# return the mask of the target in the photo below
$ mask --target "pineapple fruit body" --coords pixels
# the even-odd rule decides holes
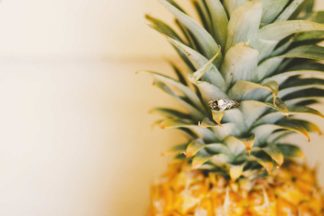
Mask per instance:
[[[161,179],[152,186],[150,209],[149,216],[178,216],[182,215],[203,216],[319,216],[324,215],[323,208],[323,197],[320,189],[317,185],[315,171],[304,165],[300,165],[295,163],[285,164],[282,168],[275,171],[269,176],[261,180],[249,181],[245,179],[235,182],[229,182],[221,176],[214,173],[205,173],[201,171],[192,170],[191,167],[182,163],[178,164],[169,165],[169,169]]]
[[[155,86],[174,98],[182,106],[178,109],[161,107],[152,111],[163,116],[155,123],[163,128],[177,129],[185,135],[185,142],[176,145],[169,151],[179,163],[172,165],[166,174],[152,189],[150,216],[194,215],[199,216],[296,216],[322,216],[322,196],[315,180],[315,172],[303,164],[303,152],[299,147],[287,139],[291,134],[306,137],[305,142],[310,141],[310,133],[321,133],[321,128],[307,119],[306,114],[323,119],[324,115],[313,107],[324,95],[323,85],[324,59],[324,11],[314,11],[314,0],[191,0],[196,16],[192,16],[174,0],[159,0],[174,16],[177,30],[161,20],[148,15],[147,18],[153,28],[164,35],[179,55],[176,63],[170,62],[175,74],[171,76],[149,71],[153,77]]]

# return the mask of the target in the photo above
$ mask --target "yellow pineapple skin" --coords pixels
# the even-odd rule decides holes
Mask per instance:
[[[253,181],[247,179],[234,182],[229,182],[221,176],[214,173],[205,174],[201,171],[197,170],[193,170],[190,166],[183,163],[177,163],[169,166],[168,171],[152,186],[150,207],[148,216],[255,216],[324,216],[323,206],[324,199],[321,191],[317,184],[315,170],[311,169],[305,165],[290,163],[273,172],[269,177]]]

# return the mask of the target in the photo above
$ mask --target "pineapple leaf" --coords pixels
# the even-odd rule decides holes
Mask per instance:
[[[227,33],[228,19],[226,12],[220,0],[206,0],[206,5],[210,14],[212,23],[213,34],[215,38],[222,47],[224,47],[226,42]]]
[[[276,124],[282,127],[290,130],[295,131],[304,135],[308,138],[309,142],[310,140],[309,132],[315,132],[319,134],[321,134],[321,129],[315,124],[308,121],[296,119],[283,119]]]
[[[258,125],[270,124],[274,124],[280,120],[284,118],[283,114],[279,112],[273,112],[269,113],[265,115],[260,118],[255,122],[253,127],[260,126]]]
[[[193,157],[194,156],[202,149],[206,146],[206,145],[201,142],[201,140],[193,140],[193,141],[189,143],[185,151],[185,156],[189,158]]]
[[[318,88],[307,88],[309,89],[304,89],[294,92],[291,93],[287,95],[282,98],[285,101],[300,98],[311,98],[324,97],[324,89]]]
[[[315,4],[315,0],[305,0],[300,6],[297,10],[293,15],[293,18],[304,19],[306,19],[310,17],[314,9]]]
[[[283,89],[294,87],[305,86],[323,86],[324,84],[324,78],[301,78],[298,76],[293,76],[295,77],[291,77],[285,81],[280,85],[280,88]]]
[[[271,1],[267,0],[262,0],[263,11],[262,18],[262,23],[266,23],[266,24],[270,23],[277,17],[287,4],[290,1],[288,0],[275,0]]]
[[[197,71],[195,72],[197,72],[195,76],[199,78],[203,77],[204,79],[205,80],[213,84],[214,84],[221,89],[225,89],[225,82],[221,74],[216,67],[212,64],[211,63],[219,61],[221,59],[220,48],[217,49],[219,50],[215,50],[215,55],[209,60],[205,57],[196,51],[177,41],[170,38],[170,42],[180,50],[184,53],[194,66]]]
[[[277,144],[277,148],[283,153],[285,157],[290,158],[303,157],[304,155],[301,149],[298,147],[294,145],[288,144]]]
[[[290,35],[297,33],[311,31],[323,31],[324,29],[324,24],[321,24],[309,21],[303,20],[291,20],[287,21],[282,21],[270,24],[266,26],[261,29],[259,35],[260,39],[264,40],[275,41],[279,41],[284,38]]]
[[[229,21],[228,25],[228,29],[226,46],[226,50],[238,43],[242,42],[245,43],[249,43],[253,44],[257,36],[259,29],[261,21],[262,9],[262,5],[260,0],[254,0],[245,2],[242,6],[234,10]]]
[[[289,113],[292,114],[300,114],[298,113],[312,114],[318,116],[322,118],[324,118],[324,114],[323,114],[319,111],[315,109],[309,107],[303,106],[295,106],[287,108],[289,109]]]
[[[236,181],[241,175],[242,177],[244,165],[231,165],[229,171],[230,176],[232,181]]]
[[[164,92],[176,99],[179,103],[185,107],[194,117],[195,119],[199,119],[203,117],[203,115],[200,110],[199,110],[191,104],[189,103],[187,99],[178,95],[170,88],[165,84],[163,82],[155,81],[154,80],[154,85],[160,89]]]
[[[268,145],[267,147],[262,149],[265,153],[266,153],[275,161],[278,166],[281,166],[284,162],[284,156],[280,149],[275,145]]]
[[[204,110],[204,106],[202,105],[200,100],[196,94],[188,87],[179,82],[179,81],[172,78],[156,72],[150,71],[145,71],[153,75],[154,79],[158,81],[169,85],[177,89],[183,93],[198,109]]]
[[[293,0],[285,9],[279,16],[276,20],[277,21],[284,21],[289,19],[294,13],[298,8],[304,1],[305,0]]]
[[[274,73],[280,64],[282,63],[283,59],[284,58],[276,57],[272,57],[274,58],[270,58],[264,61],[260,64],[258,66],[256,70],[257,81],[261,81],[265,78]]]
[[[271,174],[274,168],[274,164],[273,161],[270,156],[269,156],[265,153],[262,151],[256,151],[258,152],[253,152],[253,155],[250,155],[250,160],[255,161],[259,164],[266,170],[268,174]]]
[[[216,78],[212,79],[208,78],[206,79],[211,83],[215,83],[219,88],[224,89],[225,89],[225,82],[223,78],[213,64],[214,61],[219,57],[221,50],[222,49],[219,49],[212,59],[211,59],[204,65],[196,71],[190,76],[190,80],[194,83],[195,83],[203,77],[210,71],[211,71],[213,67],[213,71],[217,71],[216,72],[214,76]],[[210,77],[212,75],[210,75],[206,77]]]
[[[242,80],[238,80],[229,91],[228,93],[229,97],[234,99],[237,100],[261,100],[267,97],[268,95],[273,93],[273,90],[269,87],[265,85],[260,84]]]
[[[223,0],[225,7],[229,15],[232,16],[232,14],[235,10],[246,2],[248,1],[246,0]]]
[[[311,15],[310,20],[316,22],[320,23],[324,23],[324,11],[317,11],[315,12]]]
[[[269,108],[267,104],[259,101],[250,100],[246,100],[241,102],[240,110],[241,110],[244,117],[244,121],[248,129],[249,128],[250,128],[256,120],[262,116],[268,109]]]
[[[210,17],[209,12],[205,5],[205,2],[201,0],[192,0],[193,7],[196,9],[197,14],[198,14],[201,21],[205,29],[210,33],[214,32],[213,31],[213,29]]]
[[[242,43],[240,43],[231,47],[227,52],[225,56],[224,61],[222,65],[222,72],[228,84],[240,80],[246,80],[251,81],[256,79],[256,75],[252,73],[257,68],[259,52],[255,49],[254,49],[247,45]]]
[[[220,98],[228,98],[228,97],[224,92],[214,85],[211,84],[207,82],[202,81],[198,81],[196,84],[196,85],[202,93],[203,100],[204,100],[206,104],[211,100],[217,99]]]
[[[174,109],[166,108],[155,108],[151,110],[150,113],[154,114],[156,113],[161,115],[165,117],[171,118],[182,119],[192,119],[192,116],[190,114],[184,113]]]
[[[195,20],[188,16],[176,7],[174,6],[166,0],[160,0],[161,2],[179,21],[181,23],[192,33],[197,40],[202,49],[204,53],[203,54],[208,58],[212,58],[217,50],[218,50],[218,46],[217,44],[210,34],[195,21]]]
[[[211,159],[211,157],[210,156],[206,156],[202,155],[203,156],[198,155],[200,156],[195,156],[192,161],[192,165],[193,169],[197,169],[202,168],[200,167]]]
[[[174,71],[175,75],[176,73],[177,78],[179,81],[181,83],[186,86],[190,86],[189,85],[185,76],[183,72],[171,61],[169,62]]]
[[[161,20],[153,17],[149,15],[146,15],[146,19],[151,23],[150,26],[154,29],[162,34],[163,34],[169,37],[177,40],[182,41],[181,37],[177,34],[175,30],[174,30],[167,24]]]
[[[289,136],[293,134],[294,134],[294,132],[280,129],[275,131],[267,138],[266,143],[277,143],[282,140],[287,138]]]
[[[324,59],[324,47],[322,47],[314,45],[307,45],[303,46],[297,47],[280,56],[280,57],[289,58],[302,58],[316,60],[320,60]]]

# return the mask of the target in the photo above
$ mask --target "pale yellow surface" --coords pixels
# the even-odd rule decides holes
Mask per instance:
[[[155,117],[148,115],[148,110],[155,105],[172,104],[170,99],[152,87],[149,75],[135,75],[135,71],[143,69],[153,69],[165,71],[169,68],[156,58],[172,53],[163,38],[146,27],[143,17],[143,12],[151,12],[161,17],[169,16],[155,0],[7,0],[0,3],[0,128],[0,215],[9,216],[143,216],[146,209],[148,198],[149,185],[162,171],[168,161],[159,154],[182,138],[176,133],[152,129],[151,125]],[[311,161],[324,164],[323,154],[324,146],[323,137],[314,137],[312,144],[305,143],[307,154]],[[324,182],[324,165],[320,167],[322,184]]]

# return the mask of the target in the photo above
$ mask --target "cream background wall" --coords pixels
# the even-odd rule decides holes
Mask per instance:
[[[165,71],[169,68],[159,59],[164,56],[173,54],[161,37],[146,27],[142,14],[149,12],[169,19],[169,16],[155,0],[55,0],[3,0],[0,4],[0,120],[0,215],[11,216],[136,216],[145,215],[150,184],[165,168],[167,160],[159,155],[167,146],[181,139],[177,133],[162,131],[151,127],[154,117],[148,114],[148,110],[155,105],[173,103],[170,99],[152,87],[150,78],[144,75],[135,75],[135,71],[148,68]],[[323,137],[314,137],[312,143],[303,145],[312,164],[321,163],[320,178],[324,185]],[[318,7],[324,8],[324,1],[320,0]]]

